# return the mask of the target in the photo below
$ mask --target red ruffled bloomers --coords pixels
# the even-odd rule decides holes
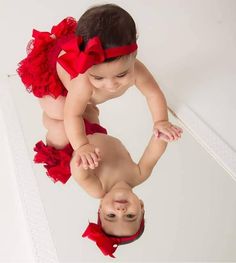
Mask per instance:
[[[70,166],[70,161],[72,156],[73,150],[71,144],[67,144],[63,149],[57,149],[52,146],[45,145],[41,140],[35,145],[34,150],[36,153],[34,159],[34,163],[43,163],[46,169],[46,173],[53,181],[55,184],[58,180],[64,184],[67,182],[71,175]],[[84,119],[85,128],[86,132],[86,135],[96,133],[102,133],[107,134],[106,129],[99,125],[95,123],[91,123]]]
[[[27,57],[21,61],[18,65],[17,71],[23,83],[28,91],[33,93],[36,97],[41,98],[46,95],[49,95],[56,98],[60,95],[65,96],[67,95],[67,91],[60,80],[57,74],[56,69],[56,65],[57,59],[59,54],[62,49],[61,46],[72,38],[74,37],[77,24],[76,20],[71,17],[67,17],[58,24],[52,27],[51,32],[40,32],[34,29],[32,35],[34,39],[30,41],[27,47]]]

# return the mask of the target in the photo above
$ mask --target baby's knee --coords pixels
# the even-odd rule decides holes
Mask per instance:
[[[46,136],[46,140],[48,144],[53,146],[57,148],[63,148],[67,143],[68,145],[69,141],[66,134],[64,126],[64,121],[52,119],[44,112],[43,115],[43,124],[48,131]]]
[[[47,145],[52,146],[57,149],[63,149],[69,142],[69,141],[66,136],[62,133],[59,133],[55,134],[49,131],[46,135],[46,139]]]

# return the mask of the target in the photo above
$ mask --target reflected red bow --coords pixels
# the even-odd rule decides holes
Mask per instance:
[[[87,228],[83,234],[82,237],[87,237],[92,240],[96,242],[97,245],[103,253],[103,254],[107,256],[108,255],[111,257],[115,258],[116,257],[112,254],[116,251],[118,244],[116,243],[114,238],[109,238],[103,231],[100,225],[93,223],[89,223],[88,227]],[[115,248],[114,246],[115,244]]]
[[[93,223],[89,223],[88,227],[87,228],[83,234],[82,237],[87,237],[93,241],[95,241],[97,245],[105,256],[109,255],[111,257],[116,258],[113,254],[116,250],[118,246],[124,244],[129,243],[135,240],[141,235],[144,230],[144,216],[142,219],[139,230],[133,235],[132,236],[122,237],[110,236],[105,233],[102,228],[101,225],[100,217],[98,215],[98,224]]]
[[[81,51],[79,48],[83,41],[82,36],[79,35],[74,37],[63,45],[62,48],[66,53],[62,55],[58,58],[58,63],[70,74],[71,78],[75,78],[78,74],[83,73],[89,68],[94,65],[103,62],[107,58],[120,56],[129,54],[137,49],[137,44],[135,43],[129,45],[118,47],[111,48],[103,50],[100,40],[98,36],[91,38],[87,43],[84,51]]]

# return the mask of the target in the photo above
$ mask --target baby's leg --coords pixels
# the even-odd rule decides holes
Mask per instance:
[[[52,119],[57,120],[63,120],[64,118],[64,111],[65,97],[61,96],[60,96],[56,99],[55,99],[52,97],[47,95],[42,98],[39,99],[39,102],[42,109],[46,114],[46,115]]]
[[[55,99],[50,96],[45,96],[38,100],[43,110],[43,123],[45,127],[48,131],[46,136],[46,140],[48,145],[53,146],[58,149],[63,148],[69,143],[65,130],[64,125],[64,116],[63,110],[64,112],[65,97],[61,96]],[[93,123],[99,124],[98,115],[99,117],[99,111],[97,107],[91,104],[88,104],[85,111],[83,115],[84,118]]]
[[[65,131],[64,122],[63,120],[53,119],[49,117],[46,113],[47,112],[43,112],[43,124],[44,126],[48,131],[46,135],[46,139],[47,145],[49,145],[55,147],[56,149],[60,149],[65,147],[69,142]],[[88,106],[83,116],[85,118],[90,122],[99,124],[99,120],[98,118],[99,112],[97,108],[93,106]]]
[[[43,113],[43,124],[48,131],[46,135],[46,139],[47,145],[49,145],[54,147],[57,149],[61,149],[65,147],[69,142],[69,141],[66,135],[64,127],[64,123],[63,120],[58,120],[50,118],[44,111]]]
[[[54,120],[63,120],[64,118],[64,111],[65,97],[61,96],[60,96],[56,99],[55,99],[50,96],[43,96],[45,97],[39,99],[39,102],[42,109],[46,114],[48,117]],[[95,123],[99,124],[99,120],[98,118],[99,114],[99,110],[98,109],[95,105],[91,104],[88,104],[85,111],[83,115],[84,118],[93,123]]]

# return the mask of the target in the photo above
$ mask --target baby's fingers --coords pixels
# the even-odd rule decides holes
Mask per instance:
[[[177,140],[179,137],[179,135],[177,131],[172,127],[171,126],[170,131],[172,136],[171,140]]]
[[[94,169],[95,167],[94,161],[92,157],[91,158],[91,154],[86,154],[86,158],[89,165],[90,170],[91,169]]]
[[[173,126],[172,129],[174,131],[178,138],[181,137],[181,133],[183,132],[182,129],[177,128],[179,127]]]
[[[170,129],[172,128],[167,128],[163,129],[162,133],[166,135],[169,140],[173,140],[174,138],[174,132]]]
[[[153,133],[155,137],[159,137],[160,133],[159,133],[158,129],[154,129],[153,132]]]
[[[98,162],[99,160],[96,154],[95,153],[91,153],[91,158],[92,158],[95,165],[96,168],[98,166]]]
[[[87,159],[85,155],[82,155],[81,157],[83,168],[87,170],[89,165],[87,161]]]
[[[95,148],[95,152],[98,158],[98,161],[101,160],[101,156],[99,148]]]
[[[183,131],[182,128],[179,127],[175,125],[172,125],[171,128],[172,128],[179,132],[180,133],[184,132]]]

